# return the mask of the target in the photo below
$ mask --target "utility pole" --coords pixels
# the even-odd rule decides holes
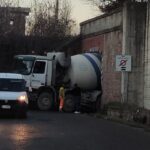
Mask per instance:
[[[55,22],[57,25],[58,20],[59,8],[59,0],[56,0],[56,4],[55,7],[56,5],[55,10]]]

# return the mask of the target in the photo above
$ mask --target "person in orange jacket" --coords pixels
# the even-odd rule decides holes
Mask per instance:
[[[62,111],[63,109],[64,103],[65,93],[64,86],[62,85],[59,90],[59,111]]]

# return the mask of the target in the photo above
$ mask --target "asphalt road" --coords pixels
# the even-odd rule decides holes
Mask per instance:
[[[28,118],[24,120],[21,120],[13,118],[6,118],[8,119],[2,118],[0,120],[0,150],[150,150],[150,132],[146,132],[142,129],[135,128],[120,124],[92,117],[85,114],[71,114],[55,112],[39,112],[33,111],[29,113]]]

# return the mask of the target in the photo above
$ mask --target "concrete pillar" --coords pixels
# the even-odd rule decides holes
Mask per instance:
[[[148,2],[147,9],[147,17],[146,32],[145,48],[144,63],[145,68],[144,73],[144,108],[149,109],[150,111],[150,2]]]
[[[122,54],[131,55],[132,59],[132,70],[131,72],[123,73],[122,78],[122,85],[124,102],[137,105],[139,106],[143,106],[143,80],[143,76],[144,69],[143,64],[144,60],[145,38],[145,32],[146,12],[146,7],[145,3],[130,2],[126,2],[125,4],[124,2],[123,13],[123,41]]]
[[[125,2],[123,6],[123,14],[122,12],[123,16],[123,36],[122,40],[123,38],[122,47],[122,55],[124,55],[128,54],[127,45],[128,45],[127,43],[128,31],[127,33],[128,27],[128,19],[127,15],[128,17],[127,3]],[[127,92],[128,88],[128,73],[126,72],[122,72],[121,81],[121,90],[122,100],[120,100],[124,103],[127,102],[128,97],[126,96],[128,96]]]

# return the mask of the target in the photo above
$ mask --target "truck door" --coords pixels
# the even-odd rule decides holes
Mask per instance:
[[[41,87],[41,86],[45,86],[46,80],[47,61],[45,60],[37,60],[34,65],[33,70],[33,72],[31,76],[31,87],[35,89],[37,89]]]

